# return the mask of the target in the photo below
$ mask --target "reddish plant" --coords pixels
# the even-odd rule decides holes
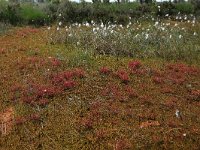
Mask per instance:
[[[186,74],[196,75],[200,73],[199,72],[200,70],[197,68],[193,66],[188,66],[184,64],[178,63],[174,64],[169,64],[165,67],[168,69],[168,72],[172,72]]]
[[[63,75],[66,80],[69,80],[73,78],[74,76],[74,75],[73,71],[65,71],[64,70]]]
[[[79,78],[83,78],[87,75],[86,74],[84,70],[79,68],[75,68],[73,71],[73,75]]]
[[[117,100],[115,99],[120,100],[124,99],[123,93],[121,91],[119,87],[120,86],[112,85],[114,84],[109,84],[104,90],[103,88],[102,95],[105,96],[109,96],[107,97]]]
[[[60,90],[55,87],[51,85],[36,85],[35,90],[35,94],[36,94],[38,98],[43,97],[52,97],[60,93],[59,91]]]
[[[24,117],[19,117],[15,118],[15,124],[17,125],[22,125],[23,124],[28,120]]]
[[[114,126],[116,125],[120,125],[119,124],[120,121],[115,119],[111,119],[110,123]]]
[[[58,75],[54,75],[51,80],[53,81],[51,82],[55,85],[59,85],[64,82],[65,79],[63,75],[59,74]]]
[[[145,128],[153,126],[160,126],[160,123],[157,121],[145,121],[147,122],[143,122],[140,124],[140,128]]]
[[[106,137],[108,133],[107,132],[105,129],[100,129],[96,131],[95,134],[97,139],[101,139]]]
[[[191,93],[191,95],[195,96],[200,97],[200,90],[192,90]]]
[[[131,61],[128,63],[128,67],[132,70],[135,70],[140,68],[141,66],[141,62],[139,61]]]
[[[98,110],[102,105],[102,103],[98,101],[94,101],[96,102],[92,102],[90,105],[90,110]]]
[[[174,93],[174,90],[170,87],[163,87],[161,90],[162,93]]]
[[[180,73],[168,73],[168,74],[167,78],[174,84],[183,84],[186,80],[186,78],[184,74]]]
[[[18,69],[22,71],[23,70],[26,68],[26,64],[21,63],[17,63],[17,67],[20,68]]]
[[[180,126],[181,126],[181,124],[178,120],[170,119],[167,121],[167,125],[172,128],[176,128]]]
[[[55,67],[57,67],[61,66],[61,61],[56,58],[52,58],[51,60],[51,64]]]
[[[191,96],[193,100],[200,100],[200,90],[192,90],[191,92]]]
[[[171,108],[174,108],[177,104],[177,98],[173,97],[172,98],[168,98],[164,103],[164,106]]]
[[[177,72],[187,73],[188,69],[188,68],[185,64],[181,64],[175,63],[177,64],[169,64],[166,66],[168,70],[169,69],[170,71]]]
[[[81,122],[80,123],[83,127],[87,129],[91,129],[93,126],[93,120],[90,118],[82,118]]]
[[[164,79],[160,77],[153,77],[152,79],[154,83],[159,84],[164,83]]]
[[[108,108],[109,112],[113,115],[116,115],[120,113],[120,110],[118,106],[113,104],[114,105],[109,105]]]
[[[70,89],[75,87],[76,86],[76,82],[74,81],[65,81],[63,87],[64,85],[64,89]]]
[[[22,98],[23,103],[31,105],[33,105],[34,107],[36,98],[35,96],[28,96],[26,95],[23,97]]]
[[[156,120],[156,114],[150,111],[149,111],[144,114],[140,114],[138,115],[139,119],[139,123],[141,120]]]
[[[37,102],[38,105],[42,107],[44,107],[49,104],[49,100],[45,98],[41,99],[40,98]]]
[[[131,147],[131,145],[129,141],[125,139],[120,139],[116,141],[114,148],[114,150],[121,150],[130,149]]]
[[[145,105],[146,103],[149,107],[149,105],[153,105],[152,98],[149,96],[145,95],[143,96],[139,96],[139,97],[141,104]]]
[[[134,116],[133,115],[133,110],[131,108],[127,108],[125,111],[125,114],[130,117]]]
[[[10,99],[14,102],[18,101],[16,100],[20,98],[21,98],[23,92],[23,88],[22,85],[18,84],[14,84],[16,85],[12,85],[10,89],[11,93],[10,91]]]
[[[24,28],[26,29],[21,29],[16,32],[16,35],[24,38],[28,36],[30,34],[34,34],[40,31],[38,29],[28,28]]]
[[[131,73],[134,74],[141,76],[141,75],[145,75],[147,72],[147,70],[145,69],[139,69],[135,70],[132,70]]]
[[[157,135],[153,135],[152,137],[152,141],[155,143],[159,143],[159,142],[163,141],[161,137]]]
[[[128,73],[124,70],[120,69],[115,73],[117,77],[119,77],[122,81],[123,83],[127,84],[130,80]]]
[[[125,89],[126,92],[130,98],[137,97],[138,97],[138,93],[130,86],[126,86]]]
[[[152,75],[158,77],[163,77],[164,75],[164,71],[162,71],[155,69],[151,69],[152,71]]]
[[[99,72],[102,74],[108,74],[112,71],[107,67],[103,67],[101,68],[100,68]]]
[[[100,120],[101,116],[101,111],[100,113],[99,109],[95,110],[94,109],[90,112],[89,112],[88,116],[90,119],[91,117],[93,121],[97,121],[98,122]]]
[[[41,121],[41,116],[38,114],[32,114],[26,118],[29,120],[32,121]]]
[[[28,62],[32,64],[34,64],[38,62],[38,58],[36,57],[32,57],[34,56],[30,57],[27,57]]]
[[[185,82],[185,78],[178,78],[180,79],[177,78],[175,79],[170,80],[175,84],[179,84],[179,85],[184,83]]]
[[[199,75],[200,73],[200,69],[199,69],[195,67],[190,67],[189,69],[189,73],[192,75]]]
[[[10,87],[11,92],[21,91],[23,89],[22,86],[23,85],[17,84],[13,85]]]
[[[126,74],[124,74],[120,76],[120,80],[121,79],[123,83],[127,84],[130,80],[129,76]]]
[[[200,129],[197,127],[191,127],[191,133],[194,134],[199,134],[200,133]]]

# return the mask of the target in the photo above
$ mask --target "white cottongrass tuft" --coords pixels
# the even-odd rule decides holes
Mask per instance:
[[[180,116],[180,112],[177,108],[175,114],[177,118],[178,118],[182,117]]]

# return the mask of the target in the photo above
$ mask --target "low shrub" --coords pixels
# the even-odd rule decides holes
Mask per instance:
[[[5,18],[5,12],[8,5],[9,4],[5,1],[3,0],[1,1],[0,2],[0,21],[3,21]]]
[[[40,8],[33,5],[23,5],[21,6],[20,15],[23,23],[28,24],[39,25],[43,25],[48,21],[48,17],[46,13],[45,13],[40,9],[38,9]]]
[[[42,10],[48,15],[49,19],[50,22],[55,21],[57,19],[57,15],[58,5],[59,7],[58,3],[49,3],[45,5]]]
[[[62,14],[62,18],[61,15],[59,19],[58,17],[59,20],[61,17],[62,21],[67,22],[71,22],[71,23],[75,21],[76,15],[75,13],[76,7],[75,5],[77,4],[67,1],[62,1],[59,6],[58,9],[57,13],[59,13],[56,15]]]
[[[158,8],[157,7],[156,14],[160,16],[165,16],[166,14],[173,15],[177,14],[178,12],[176,9],[176,7],[174,3],[170,2],[164,2],[159,5],[160,7],[160,9]]]
[[[17,25],[17,24],[20,20],[19,12],[20,6],[18,3],[10,3],[3,1],[1,2],[0,3],[0,21],[5,22],[7,22],[13,25]]]
[[[190,3],[182,2],[184,3],[177,3],[175,6],[176,10],[180,12],[181,13],[186,14],[190,14],[194,13],[194,6]]]

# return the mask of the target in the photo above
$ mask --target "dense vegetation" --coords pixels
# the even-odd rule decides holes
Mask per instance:
[[[1,0],[0,3],[0,21],[9,23],[15,25],[31,24],[36,25],[43,25],[51,23],[56,21],[60,18],[57,17],[59,13],[63,14],[62,18],[65,22],[72,23],[76,22],[81,23],[85,21],[91,22],[91,20],[98,22],[102,21],[105,23],[110,22],[114,23],[115,22],[119,24],[128,24],[128,17],[137,18],[147,14],[150,14],[155,16],[159,15],[159,16],[163,17],[167,14],[174,16],[180,13],[183,15],[194,14],[198,16],[200,13],[200,8],[199,1],[193,1],[190,3],[186,2],[176,3],[171,2],[155,3],[145,3],[141,4],[137,2],[117,3],[108,3],[106,2],[102,3],[98,2],[92,3],[81,2],[81,3],[70,2],[67,0],[61,2],[57,1],[51,1],[53,2],[39,4],[25,3],[8,2]]]
[[[5,35],[0,37],[0,104],[0,108],[6,115],[12,118],[10,126],[1,138],[0,143],[1,148],[5,150],[26,149],[39,149],[45,150],[54,149],[61,150],[65,149],[76,150],[83,149],[106,150],[165,149],[189,149],[194,150],[200,148],[200,115],[199,117],[200,109],[200,70],[199,65],[194,63],[190,64],[180,60],[167,61],[163,59],[156,58],[152,59],[146,58],[137,59],[124,56],[120,57],[99,54],[84,48],[83,42],[78,45],[70,42],[71,38],[67,38],[67,43],[54,39],[53,45],[50,35],[61,30],[41,28],[42,29],[27,28],[18,28]],[[82,26],[79,28],[88,29],[92,27]],[[172,53],[176,53],[176,49],[173,49]],[[64,34],[62,34],[56,37],[60,37]],[[169,50],[174,47],[172,45]]]

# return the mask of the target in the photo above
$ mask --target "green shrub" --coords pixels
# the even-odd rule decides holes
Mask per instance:
[[[117,18],[117,22],[118,24],[127,25],[129,22],[129,17],[126,15],[119,15]]]
[[[17,25],[17,24],[20,20],[19,14],[20,6],[18,3],[9,3],[5,1],[1,1],[0,4],[0,21],[5,22],[11,23],[13,25]]]
[[[22,5],[21,8],[20,12],[20,16],[22,19],[23,23],[28,24],[39,25],[43,25],[47,22],[48,18],[47,14],[45,13],[40,9],[38,9],[40,8],[33,5],[25,4],[27,5]]]
[[[56,20],[57,18],[57,12],[58,8],[59,4],[58,6],[59,3],[50,3],[46,4],[42,10],[48,15],[50,23],[51,22],[52,22]]]
[[[63,17],[59,17],[59,19],[67,23],[77,22],[81,23],[82,22],[94,20],[96,22],[101,22],[105,23],[105,24],[109,22],[113,23],[115,22],[119,24],[126,24],[127,22],[127,18],[130,16],[135,16],[138,14],[134,12],[140,7],[140,4],[138,3],[123,3],[119,4],[115,3],[95,3],[93,4],[84,2],[80,3],[76,3],[68,1],[62,1],[59,5],[57,15],[61,13]],[[141,15],[143,13],[142,11]]]
[[[78,6],[80,7],[76,6],[77,7],[75,11],[75,13],[76,21],[80,23],[84,22],[88,21],[86,22],[91,22],[92,19],[93,21],[93,7],[90,6],[92,5],[88,5],[83,3],[80,5]]]
[[[164,2],[160,4],[160,11],[157,7],[157,11],[156,14],[160,16],[163,16],[167,14],[172,15],[174,15],[178,13],[178,11],[177,11],[174,3],[170,2]]]
[[[5,13],[8,3],[6,1],[2,0],[1,2],[0,0],[0,21],[4,21],[5,17]]]
[[[151,12],[151,10],[149,6],[150,5],[144,4],[143,4],[139,6],[136,10],[140,11],[142,14],[149,13]]]
[[[60,19],[65,22],[69,22],[72,23],[76,21],[75,11],[76,9],[76,4],[71,2],[67,0],[66,1],[62,1],[59,6],[57,13],[57,15],[59,14],[63,14],[61,15],[63,16],[58,19],[62,18]]]
[[[175,6],[176,10],[180,12],[181,13],[187,14],[191,14],[194,13],[194,6],[190,3],[184,2],[182,3],[177,3]]]

